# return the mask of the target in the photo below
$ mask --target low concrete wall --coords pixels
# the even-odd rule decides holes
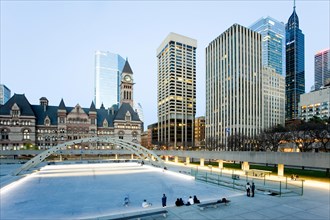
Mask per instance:
[[[170,155],[174,156],[196,158],[194,159],[203,158],[206,160],[211,159],[217,160],[240,161],[244,161],[252,163],[258,163],[281,164],[295,166],[302,166],[320,168],[330,168],[330,153],[294,153],[272,152],[253,152],[243,151],[245,152],[237,151],[233,151],[229,152],[225,151],[153,151],[158,155]]]
[[[211,159],[216,160],[239,161],[243,161],[253,163],[258,163],[281,164],[295,166],[300,166],[320,168],[330,168],[330,153],[297,153],[269,152],[265,152],[233,151],[229,152],[227,151],[152,151],[156,154],[160,156],[164,156],[168,155],[194,159],[198,159],[203,158],[206,160]],[[132,151],[122,150],[62,150],[60,154],[59,151],[57,154],[67,155],[70,154],[91,154],[99,155],[119,154],[117,155],[126,154],[132,154]],[[29,150],[7,151],[0,150],[0,155],[6,156],[11,155],[27,155],[32,154],[36,155],[44,151],[40,150]]]

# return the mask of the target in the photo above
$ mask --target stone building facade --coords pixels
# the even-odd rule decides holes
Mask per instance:
[[[40,149],[47,149],[64,142],[84,138],[98,136],[108,136],[133,142],[140,143],[141,139],[141,121],[137,113],[133,108],[133,73],[127,60],[122,71],[121,82],[122,94],[119,107],[115,105],[107,110],[102,103],[100,109],[96,109],[93,101],[89,108],[82,107],[78,104],[73,107],[67,107],[62,99],[58,106],[51,106],[45,97],[40,98],[40,103],[32,106],[24,94],[14,94],[4,105],[0,105],[0,150]],[[91,145],[82,147],[86,148],[97,147]]]

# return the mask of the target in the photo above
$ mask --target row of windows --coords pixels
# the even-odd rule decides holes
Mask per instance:
[[[0,125],[7,125],[20,126],[20,125],[24,126],[28,126],[32,125],[32,122],[31,121],[23,120],[22,121],[16,120],[0,120]]]

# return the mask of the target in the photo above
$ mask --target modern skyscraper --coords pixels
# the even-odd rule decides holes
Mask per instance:
[[[299,110],[298,106],[300,99],[300,95],[305,93],[305,78],[304,55],[304,35],[299,28],[299,21],[294,4],[293,12],[289,19],[286,25],[286,119],[289,120],[294,119],[298,119],[299,114]]]
[[[193,146],[194,131],[193,127],[196,109],[196,54],[197,40],[174,33],[170,33],[161,44],[157,50],[158,66],[158,139],[159,145],[166,146],[169,148],[181,148],[186,149]]]
[[[264,119],[264,128],[270,128],[276,126],[280,124],[285,126],[285,77],[279,74],[272,68],[264,66],[262,72],[263,89],[263,93]]]
[[[252,137],[260,133],[263,127],[262,95],[262,58],[261,54],[262,48],[260,34],[238,24],[235,24],[210,43],[206,49],[206,140],[208,149],[215,150],[221,150],[226,149],[228,136],[242,135]],[[210,143],[215,143],[215,145],[210,147]]]
[[[97,108],[103,104],[107,108],[111,108],[114,104],[118,105],[120,101],[120,86],[121,74],[125,63],[125,59],[123,59],[120,55],[108,52],[100,51],[96,51],[95,56],[95,92],[94,101]]]
[[[0,105],[3,105],[10,99],[11,95],[11,91],[6,85],[2,84],[0,84]]]
[[[262,36],[262,65],[269,67],[274,68],[277,73],[281,75],[285,75],[285,26],[283,22],[280,22],[270,17],[261,18],[252,25],[251,24],[250,29],[261,34]]]
[[[319,52],[315,54],[314,65],[315,69],[314,67],[315,73],[314,71],[315,86],[315,90],[319,90],[320,88],[325,86],[328,83],[330,83],[330,60],[329,49],[324,49],[326,50],[319,51]]]

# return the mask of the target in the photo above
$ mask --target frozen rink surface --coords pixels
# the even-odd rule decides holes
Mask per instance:
[[[195,181],[192,177],[185,175],[152,167],[146,165],[142,166],[135,163],[107,163],[103,164],[83,164],[61,165],[48,165],[42,168],[38,171],[2,188],[0,192],[0,220],[11,219],[77,219],[98,217],[143,210],[141,204],[144,198],[153,204],[152,208],[161,208],[161,198],[164,192],[167,197],[167,207],[174,206],[175,200],[181,197],[185,200],[190,196],[196,195],[201,201],[213,200],[225,197],[230,198],[244,194],[227,188],[215,186],[200,182]],[[123,206],[124,196],[129,194],[130,204],[128,207]]]

